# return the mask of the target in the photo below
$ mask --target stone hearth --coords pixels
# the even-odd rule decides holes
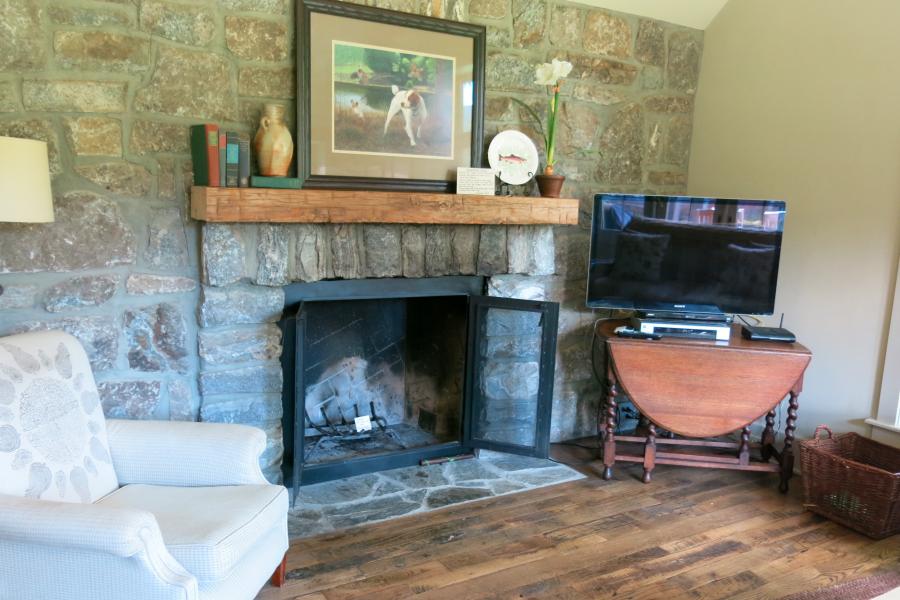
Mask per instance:
[[[298,504],[289,514],[289,530],[292,538],[300,538],[354,526],[437,509],[472,501],[520,492],[583,478],[577,471],[548,459],[531,458],[482,450],[478,460],[466,460],[438,465],[405,467],[306,486],[301,491]]]

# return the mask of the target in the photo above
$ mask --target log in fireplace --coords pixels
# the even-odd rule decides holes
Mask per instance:
[[[486,296],[483,277],[350,280],[292,284],[285,288],[284,351],[282,358],[284,377],[285,482],[297,493],[299,486],[373,471],[412,465],[418,461],[473,452],[480,448],[547,457],[555,362],[558,304]],[[372,430],[359,430],[357,417],[368,417]]]

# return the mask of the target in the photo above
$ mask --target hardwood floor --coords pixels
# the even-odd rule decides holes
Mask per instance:
[[[876,542],[803,510],[799,479],[786,497],[777,492],[777,475],[661,466],[655,470],[653,483],[641,484],[641,466],[617,466],[612,482],[599,479],[601,465],[590,461],[590,452],[570,446],[554,446],[554,457],[589,474],[588,479],[296,541],[287,557],[288,579],[281,589],[266,587],[258,600],[443,599],[451,600],[532,598],[573,599],[612,597],[634,599],[770,599],[900,568],[900,535]]]

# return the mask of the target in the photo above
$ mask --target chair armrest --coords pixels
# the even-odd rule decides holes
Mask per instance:
[[[100,505],[57,502],[0,495],[0,598],[32,598],[57,597],[61,585],[72,585],[71,591],[79,597],[122,597],[127,590],[131,598],[146,598],[197,599],[199,582],[168,552],[155,517],[149,511],[106,507]],[[36,573],[49,567],[54,571],[54,578],[36,577]]]
[[[161,536],[155,517],[149,512],[140,510],[102,507],[98,505],[48,501],[0,495],[0,539],[98,551],[120,557],[132,556],[145,548],[145,540]]]
[[[134,483],[188,487],[201,486],[268,484],[260,468],[259,458],[266,446],[266,435],[261,429],[243,425],[185,422],[120,420],[108,419],[107,426],[111,457],[120,485]]]

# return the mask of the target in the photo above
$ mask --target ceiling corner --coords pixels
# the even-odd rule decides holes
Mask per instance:
[[[636,15],[701,30],[705,30],[729,0],[578,0],[583,4]]]

